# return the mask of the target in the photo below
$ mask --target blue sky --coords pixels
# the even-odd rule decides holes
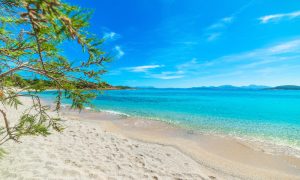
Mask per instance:
[[[300,86],[300,5],[299,0],[230,0],[184,0],[100,0],[94,1],[70,0],[68,2],[96,10],[91,21],[90,31],[106,39],[104,46],[105,50],[115,55],[114,61],[106,65],[109,72],[102,78],[114,85],[169,87],[188,87],[231,84],[236,85],[247,85],[251,84],[270,85],[295,84]]]

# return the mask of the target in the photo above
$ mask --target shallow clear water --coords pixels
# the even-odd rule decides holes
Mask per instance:
[[[103,95],[98,97],[93,102],[97,110],[106,110],[124,113],[129,115],[165,121],[190,128],[194,128],[204,132],[238,136],[241,137],[256,138],[300,148],[300,91],[282,91],[260,90],[207,90],[185,89],[141,89],[139,90],[123,90],[105,91]],[[46,92],[41,95],[46,99],[53,99],[53,92]]]

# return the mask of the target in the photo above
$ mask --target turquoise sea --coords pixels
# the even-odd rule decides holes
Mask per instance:
[[[147,118],[150,120],[155,120],[164,121],[181,126],[194,129],[206,133],[214,133],[226,135],[231,135],[239,137],[253,138],[281,144],[293,147],[300,149],[300,91],[268,90],[219,90],[185,89],[140,89],[136,90],[121,90],[105,91],[104,94],[98,97],[93,102],[96,110],[112,112],[113,113],[122,113],[131,116]],[[50,100],[54,97],[53,92],[49,91],[42,94],[43,98]]]

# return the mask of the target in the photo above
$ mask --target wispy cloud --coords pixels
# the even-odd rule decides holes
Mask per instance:
[[[212,77],[219,76],[224,76],[227,74],[232,75],[231,71],[232,72],[238,72],[244,74],[255,71],[259,68],[265,68],[269,66],[276,67],[280,65],[285,63],[289,64],[292,62],[296,63],[300,56],[300,39],[296,39],[290,41],[282,42],[268,47],[255,49],[254,50],[240,53],[222,56],[212,60],[200,61],[196,58],[181,64],[178,64],[175,68],[179,71],[183,71],[185,76],[190,77],[211,77],[213,73],[215,75]],[[275,70],[277,68],[272,68]]]
[[[156,74],[149,74],[148,77],[153,78],[161,79],[166,80],[176,79],[183,78],[184,76],[184,72],[182,71],[173,71],[175,72],[169,71],[163,71],[163,72]]]
[[[188,69],[195,66],[196,65],[197,67],[198,63],[197,58],[193,58],[193,59],[182,64],[177,65],[176,67],[180,70]]]
[[[173,71],[163,71],[165,66],[163,65],[146,65],[142,66],[139,66],[123,68],[123,70],[136,73],[142,73],[144,74],[146,78],[150,78],[166,80],[182,78],[184,77],[184,72],[179,70]],[[171,67],[166,67],[169,68]]]
[[[109,40],[107,39],[111,40],[115,40],[121,37],[120,36],[120,35],[114,32],[105,32],[103,36],[104,39]]]
[[[288,19],[292,19],[300,17],[300,11],[296,11],[294,12],[286,13],[272,14],[260,17],[259,20],[261,23],[265,24],[271,22],[277,22],[281,20]]]
[[[225,17],[219,20],[215,23],[210,26],[206,29],[206,33],[205,34],[207,41],[213,41],[218,39],[223,33],[224,29],[226,29],[234,20],[234,16],[227,16],[229,17]]]
[[[197,45],[200,43],[196,41],[176,41],[174,42],[170,42],[177,45],[182,45],[187,46],[192,45],[190,46]]]
[[[249,79],[258,78],[254,80],[259,81],[260,76],[265,78],[269,75],[279,74],[278,72],[286,73],[290,69],[294,70],[293,66],[298,64],[296,63],[300,57],[300,38],[295,40],[286,41],[261,48],[255,49],[249,51],[233,54],[222,56],[214,59],[206,60],[202,60],[198,58],[193,58],[177,65],[168,65],[168,66],[157,64],[153,64],[123,68],[119,70],[122,72],[141,73],[137,75],[143,78],[164,80],[166,81],[176,79],[180,81],[184,80],[191,84],[204,81],[215,81],[225,79],[233,79],[238,78],[242,79],[244,78]]]
[[[120,46],[115,46],[114,50],[116,51],[116,57],[119,58],[123,57],[125,54],[125,53]]]
[[[209,41],[209,42],[217,40],[218,38],[222,36],[227,27],[231,25],[235,20],[238,16],[240,14],[251,5],[254,1],[255,0],[252,0],[250,1],[235,11],[235,12],[228,16],[220,19],[219,20],[208,27],[206,29],[205,36],[207,41]]]
[[[255,65],[266,64],[280,61],[285,60],[294,59],[295,55],[297,58],[300,53],[300,39],[297,39],[293,40],[279,43],[265,48],[261,48],[246,52],[238,54],[230,55],[221,57],[210,62],[215,64],[232,63],[242,63],[243,65],[248,64],[252,64],[251,67],[256,67],[254,66],[253,65],[253,61]]]
[[[207,35],[207,41],[212,41],[216,40],[219,36],[221,36],[222,33],[218,32],[219,33],[212,33]]]
[[[300,45],[300,39],[296,39],[298,40],[294,40],[282,43],[271,47],[266,50],[270,53],[283,53],[292,52],[298,50]]]
[[[230,17],[225,17],[221,19],[217,22],[213,24],[207,28],[209,30],[223,28],[232,23],[234,18],[233,16],[228,16]]]
[[[155,69],[163,67],[165,65],[145,65],[143,66],[139,66],[124,68],[124,69],[129,71],[132,72],[147,72],[152,69]]]

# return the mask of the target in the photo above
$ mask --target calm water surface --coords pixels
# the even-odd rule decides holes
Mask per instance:
[[[122,90],[106,91],[93,102],[97,110],[101,110],[124,113],[130,116],[134,116],[164,121],[189,128],[193,128],[203,132],[231,135],[242,137],[257,138],[300,148],[300,91],[282,91],[260,90],[207,90],[185,89],[142,89],[138,90]],[[46,92],[41,95],[46,99],[53,99],[53,92]]]

